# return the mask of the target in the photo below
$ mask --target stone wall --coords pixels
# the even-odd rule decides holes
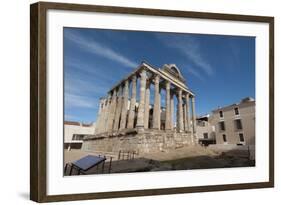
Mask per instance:
[[[164,151],[166,152],[172,149],[181,148],[179,147],[187,146],[192,144],[192,133],[182,133],[158,131],[148,131],[150,132],[136,133],[125,134],[111,135],[98,135],[88,136],[84,141],[82,146],[82,150],[86,151],[105,152],[119,152],[120,150],[125,151],[135,151],[138,153],[150,153]]]

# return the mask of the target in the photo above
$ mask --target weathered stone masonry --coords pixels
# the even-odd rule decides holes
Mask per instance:
[[[95,135],[90,135],[86,137],[83,143],[82,149],[107,152],[118,152],[119,150],[143,152],[142,153],[163,151],[195,143],[196,128],[195,119],[196,121],[195,106],[195,95],[186,85],[185,80],[176,65],[172,64],[168,65],[166,64],[160,69],[143,62],[140,66],[108,91],[107,97],[101,97],[98,115]],[[151,85],[154,85],[154,100],[150,105]],[[177,100],[176,119],[173,119],[174,113],[174,95]],[[137,81],[139,81],[139,100],[137,103]],[[161,99],[165,99],[165,107],[161,107]],[[161,90],[165,90],[165,96],[161,96]]]

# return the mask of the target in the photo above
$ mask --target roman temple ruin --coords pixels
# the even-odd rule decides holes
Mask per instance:
[[[164,151],[190,145],[197,144],[196,132],[195,95],[186,84],[186,81],[177,66],[173,64],[166,64],[160,69],[152,66],[145,62],[143,62],[132,72],[111,88],[108,92],[106,97],[100,98],[99,110],[96,125],[95,134],[86,136],[81,149],[107,152],[130,151],[135,151],[140,153],[144,153]]]

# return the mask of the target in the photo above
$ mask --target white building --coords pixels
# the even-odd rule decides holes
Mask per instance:
[[[95,132],[95,124],[85,124],[77,122],[65,121],[64,124],[64,148],[67,149],[73,148],[78,149],[80,149],[82,145],[84,136],[87,135],[93,135]]]

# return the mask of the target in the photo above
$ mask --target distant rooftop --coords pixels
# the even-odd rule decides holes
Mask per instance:
[[[250,97],[245,97],[247,98],[243,98],[240,102],[241,103],[250,102],[254,102],[255,101],[254,98]]]
[[[248,97],[241,99],[241,101],[237,103],[232,104],[227,106],[221,107],[220,106],[216,109],[215,109],[211,112],[217,112],[221,110],[225,110],[228,109],[238,106],[245,104],[245,105],[247,104],[252,105],[250,104],[255,104],[255,99],[251,97]]]
[[[77,126],[90,127],[94,124],[91,123],[88,123],[88,124],[75,121],[64,121],[64,125],[70,125]]]

